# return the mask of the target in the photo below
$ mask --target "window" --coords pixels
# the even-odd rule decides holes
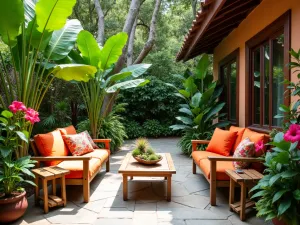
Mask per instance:
[[[236,50],[220,62],[220,75],[219,79],[223,85],[224,89],[222,94],[220,98],[221,101],[226,103],[223,109],[222,108],[222,113],[226,113],[226,117],[224,117],[234,125],[238,125],[238,112],[239,114],[238,107],[238,67],[238,62],[239,50]]]
[[[278,107],[279,109],[280,104],[289,104],[289,99],[284,96],[286,86],[282,83],[285,79],[289,79],[289,69],[286,65],[290,62],[290,57],[288,53],[290,48],[290,21],[290,11],[282,16],[277,20],[257,35],[247,42],[248,59],[246,59],[248,64],[248,82],[249,86],[248,92],[246,89],[246,106],[249,105],[245,112],[249,112],[248,121],[248,125],[254,127],[266,130],[270,130],[274,127],[280,127],[282,123],[282,120],[274,118],[274,116],[280,113]]]

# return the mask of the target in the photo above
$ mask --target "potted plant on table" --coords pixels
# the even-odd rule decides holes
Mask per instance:
[[[22,102],[14,101],[9,107],[10,111],[6,110],[1,112],[0,121],[0,159],[1,157],[0,166],[0,223],[14,221],[24,214],[28,205],[26,197],[26,192],[22,186],[26,183],[33,185],[35,184],[27,177],[34,177],[30,170],[34,165],[35,161],[31,160],[29,155],[18,159],[16,159],[15,152],[20,145],[21,141],[28,142],[29,134],[27,130],[28,127],[36,122],[40,122],[38,112],[30,108],[26,108]]]
[[[273,142],[270,143],[273,147],[271,151],[267,152],[264,157],[265,161],[264,165],[266,166],[265,175],[251,191],[255,193],[252,198],[260,197],[257,203],[256,202],[257,216],[266,217],[266,220],[273,220],[274,225],[279,225],[283,224],[290,225],[300,225],[300,125],[296,124],[292,124],[286,133],[280,132],[274,138]]]
[[[135,145],[135,149],[133,150],[132,155],[138,162],[145,164],[150,164],[148,165],[155,164],[162,160],[162,156],[155,153],[155,151],[151,148],[149,143],[147,139],[143,138],[140,138],[136,140]]]

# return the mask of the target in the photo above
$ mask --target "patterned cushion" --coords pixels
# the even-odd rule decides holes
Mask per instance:
[[[92,144],[93,149],[99,149],[99,147],[95,144],[88,131],[84,131],[79,134],[81,134],[85,133],[87,137],[90,142],[91,146]]]
[[[62,135],[63,138],[65,143],[69,149],[73,156],[80,156],[93,151],[93,148],[88,139],[87,135],[84,133],[79,133],[81,134],[67,135]]]
[[[254,142],[251,142],[249,138],[245,138],[244,140],[240,142],[240,143],[236,149],[234,153],[233,157],[251,157],[254,155],[255,151]],[[248,162],[235,161],[234,160],[233,165],[236,169],[244,169],[248,167],[250,163]]]

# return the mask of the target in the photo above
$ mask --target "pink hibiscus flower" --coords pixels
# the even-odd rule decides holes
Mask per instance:
[[[39,113],[33,109],[29,108],[26,110],[25,119],[28,121],[32,124],[33,124],[40,121],[39,117]]]
[[[259,141],[255,144],[255,151],[258,152],[262,151],[264,148],[264,142],[261,140]]]
[[[293,125],[290,125],[289,129],[284,135],[284,140],[287,141],[294,143],[295,142],[299,142],[300,140],[300,125],[296,124],[291,124]]]
[[[27,112],[25,111],[27,110],[25,105],[21,102],[17,101],[13,101],[11,105],[9,106],[10,112],[11,110],[14,114],[15,113],[19,111]]]

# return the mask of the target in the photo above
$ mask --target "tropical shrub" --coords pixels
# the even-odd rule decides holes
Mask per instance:
[[[145,132],[145,131],[140,123],[137,122],[132,120],[125,120],[125,118],[123,123],[125,128],[126,134],[129,139],[132,139],[140,137],[145,137],[147,136]]]
[[[273,146],[272,151],[267,152],[263,158],[265,162],[264,165],[266,166],[265,175],[251,191],[254,192],[253,199],[259,198],[256,204],[257,216],[264,217],[268,220],[276,218],[290,225],[298,225],[300,222],[300,148],[299,144],[300,142],[300,125],[296,124],[291,124],[287,132],[283,133],[284,132],[277,133],[270,145]]]
[[[80,22],[74,19],[66,20],[72,14],[72,9],[77,0],[23,0],[12,0],[10,1],[0,1],[0,35],[3,42],[8,46],[10,61],[9,66],[0,51],[1,60],[0,85],[1,94],[0,97],[0,105],[7,109],[9,104],[16,99],[23,102],[27,106],[38,110],[46,93],[54,79],[58,78],[66,80],[88,81],[95,74],[96,70],[94,66],[78,64],[65,64],[65,59],[73,48],[78,34],[82,29]],[[23,143],[23,148],[19,148],[19,156],[27,155],[27,145]],[[28,129],[30,135],[32,129],[32,125]]]
[[[297,73],[298,80],[297,82],[293,82],[286,80],[283,82],[288,85],[287,88],[288,88],[290,93],[288,96],[290,98],[292,95],[293,97],[297,96],[297,100],[294,102],[289,106],[284,105],[280,105],[279,110],[284,113],[282,114],[276,115],[275,118],[283,120],[283,128],[285,132],[288,129],[291,124],[299,124],[300,122],[300,112],[298,108],[299,108],[300,104],[300,75],[299,71],[300,65],[300,50],[297,52],[292,49],[290,53],[294,61],[290,63],[290,67],[291,69],[295,69],[294,73]]]
[[[21,140],[28,143],[29,136],[28,127],[32,124],[39,122],[39,114],[34,110],[25,106],[22,102],[14,101],[9,107],[10,111],[6,110],[2,111],[0,118],[0,188],[0,198],[7,198],[15,196],[19,192],[25,191],[22,187],[23,183],[35,184],[27,177],[34,177],[30,169],[34,167],[36,162],[30,159],[30,156],[19,157],[17,149]]]
[[[113,102],[104,101],[108,99],[112,101],[116,98],[112,97],[107,99],[110,93],[113,96],[117,96],[120,89],[127,89],[145,85],[150,81],[143,79],[136,79],[145,72],[152,65],[148,64],[140,64],[132,65],[122,69],[119,73],[115,73],[114,66],[122,54],[122,51],[127,42],[128,37],[127,33],[123,32],[116,34],[108,39],[102,48],[98,44],[92,34],[87,31],[81,31],[78,35],[77,44],[79,52],[73,51],[69,58],[78,63],[83,62],[97,68],[97,72],[94,78],[86,83],[80,83],[79,86],[82,96],[86,106],[89,120],[90,120],[91,132],[93,138],[99,137],[101,118],[109,113],[109,109]]]
[[[190,155],[192,150],[187,138],[190,137],[192,138],[197,137],[197,139],[206,139],[210,137],[216,127],[224,127],[229,125],[229,121],[222,121],[217,123],[213,123],[214,120],[221,119],[226,115],[224,114],[219,114],[225,104],[225,103],[217,101],[223,90],[223,86],[217,85],[217,81],[213,81],[213,76],[207,73],[210,64],[208,55],[204,54],[201,57],[194,73],[189,70],[182,76],[180,74],[175,76],[181,78],[184,89],[177,89],[177,96],[184,100],[184,104],[179,105],[182,107],[179,110],[180,115],[175,118],[181,123],[170,126],[174,130],[182,130],[185,138],[178,142],[183,152]]]

